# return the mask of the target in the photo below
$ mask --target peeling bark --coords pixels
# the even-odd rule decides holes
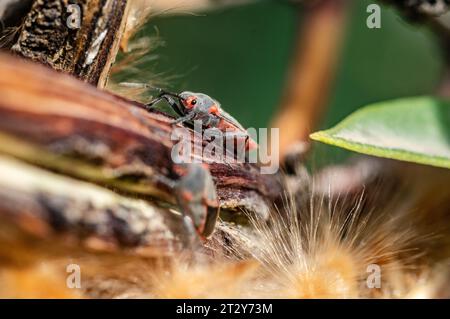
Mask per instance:
[[[34,0],[30,11],[19,29],[14,29],[11,50],[14,54],[47,66],[42,66],[0,53],[0,164],[0,259],[10,246],[19,251],[16,260],[22,260],[36,250],[37,259],[48,253],[84,250],[130,252],[137,256],[166,255],[192,243],[180,216],[172,213],[177,207],[172,188],[163,180],[176,180],[180,178],[179,167],[171,160],[171,151],[175,142],[171,140],[173,118],[161,113],[146,111],[143,105],[100,90],[83,82],[103,88],[106,83],[110,67],[116,56],[129,6],[127,0]],[[206,156],[200,155],[201,159],[208,164],[216,186],[223,219],[242,222],[242,210],[267,219],[274,203],[280,201],[283,189],[277,176],[260,174],[258,165],[218,162]],[[80,29],[68,28],[66,22],[69,14],[67,10],[69,4],[79,4],[83,15]],[[203,145],[192,144],[196,154],[203,154]]]
[[[12,48],[13,52],[24,57],[51,67],[56,70],[73,75],[91,84],[105,87],[109,70],[117,54],[121,31],[125,24],[127,8],[127,0],[35,0],[31,9],[24,22],[18,39]],[[80,8],[81,18],[81,23],[79,27],[70,27],[67,21],[72,14],[68,11],[69,5],[75,5]]]
[[[120,249],[140,255],[167,254],[181,249],[187,241],[187,233],[182,226],[181,217],[171,213],[166,209],[160,208],[140,200],[126,198],[103,188],[46,171],[7,157],[0,156],[0,227],[0,242],[17,246],[21,243],[39,240],[46,242],[52,242],[51,246],[61,248],[75,246],[98,252],[116,252]]]
[[[171,140],[172,129],[171,118],[161,113],[149,113],[140,104],[127,101],[120,97],[103,92],[72,78],[45,68],[5,56],[0,56],[0,73],[4,75],[0,79],[0,152],[43,167],[74,177],[110,187],[122,193],[174,203],[173,191],[160,181],[162,176],[176,181],[180,176],[171,158],[171,150],[175,141]],[[221,208],[239,211],[243,209],[264,218],[268,217],[272,203],[280,199],[282,192],[282,187],[277,177],[272,175],[261,175],[258,165],[215,162],[204,156],[203,161],[210,162],[210,170],[216,184]],[[193,143],[194,148],[202,147]]]

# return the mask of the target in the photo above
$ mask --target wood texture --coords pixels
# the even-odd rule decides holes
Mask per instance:
[[[35,0],[32,7],[23,24],[17,41],[12,48],[13,52],[24,57],[51,67],[56,70],[76,76],[86,82],[102,87],[106,85],[109,69],[115,58],[118,48],[121,31],[125,24],[127,8],[127,0]],[[68,11],[68,5],[78,5],[82,16],[80,28],[70,28],[66,22],[70,15]]]
[[[74,251],[84,250],[94,252],[125,252],[146,257],[155,255],[162,256],[184,248],[189,242],[189,236],[182,223],[181,216],[142,200],[126,198],[104,188],[53,173],[5,156],[0,156],[0,259],[9,252],[8,246],[20,250],[29,251],[21,257],[22,261],[27,257],[32,259],[33,252],[40,247],[39,251],[49,255],[66,252],[68,248]]]
[[[140,104],[127,101],[120,97],[100,91],[73,78],[34,64],[4,55],[0,55],[0,109],[0,152],[63,174],[92,182],[109,187],[123,194],[175,204],[171,189],[161,181],[161,176],[174,180],[180,177],[175,164],[171,161],[171,150],[174,142],[170,139],[173,126],[169,123],[172,119],[163,114],[146,112]],[[272,204],[280,199],[283,189],[277,177],[273,175],[261,175],[258,166],[251,164],[235,164],[220,162],[208,164],[217,188],[221,208],[237,211],[245,210],[258,215],[262,218],[267,218]]]

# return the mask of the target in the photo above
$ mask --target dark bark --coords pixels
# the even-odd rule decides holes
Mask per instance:
[[[180,177],[177,168],[171,158],[171,150],[174,143],[170,138],[174,126],[170,123],[172,119],[161,113],[150,113],[137,103],[132,103],[114,95],[99,91],[95,88],[69,77],[39,66],[5,56],[0,56],[0,110],[0,152],[5,153],[37,165],[75,177],[113,188],[121,193],[175,203],[172,190],[159,181],[161,176],[175,180]],[[214,162],[209,167],[215,181],[222,209],[228,209],[236,211],[243,209],[266,218],[273,203],[281,198],[282,188],[277,177],[273,175],[261,175],[258,165]],[[203,158],[207,162],[211,159]]]
[[[121,31],[125,22],[127,7],[127,0],[35,0],[21,28],[17,41],[12,48],[12,51],[19,55],[49,66],[56,70],[76,76],[86,82],[101,87],[105,86],[110,66],[114,60],[117,52]],[[81,18],[81,24],[79,28],[68,27],[67,19],[72,15],[68,11],[68,5],[76,5],[80,8]]]
[[[2,26],[6,28],[18,26],[22,21],[22,20],[30,10],[32,2],[31,0],[2,0],[2,3],[0,3],[0,19]]]

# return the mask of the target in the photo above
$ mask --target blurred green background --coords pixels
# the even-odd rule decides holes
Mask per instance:
[[[295,44],[297,25],[303,18],[297,7],[286,2],[272,0],[195,15],[177,16],[162,16],[152,19],[141,32],[152,35],[158,34],[165,44],[154,51],[158,58],[145,67],[168,78],[176,77],[170,81],[170,88],[176,91],[187,89],[192,91],[205,92],[220,101],[223,107],[247,127],[267,127],[278,105]],[[411,25],[404,21],[393,8],[382,6],[382,29],[370,29],[366,28],[367,6],[375,1],[358,0],[353,3],[335,85],[332,92],[326,115],[319,128],[327,128],[334,125],[357,108],[373,102],[400,97],[433,93],[440,78],[440,70],[443,64],[437,41],[425,28]],[[334,157],[340,157],[339,152],[333,151]]]

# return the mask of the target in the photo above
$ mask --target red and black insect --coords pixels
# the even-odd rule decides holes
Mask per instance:
[[[243,126],[234,118],[222,109],[218,101],[205,94],[186,91],[179,94],[169,92],[146,84],[134,83],[122,83],[122,85],[138,88],[144,88],[155,89],[159,91],[159,95],[145,106],[149,110],[153,109],[157,103],[165,100],[180,117],[172,122],[174,124],[187,122],[192,123],[198,120],[202,122],[203,128],[216,129],[225,134],[225,137],[230,138],[242,139],[245,143],[245,150],[252,150],[258,147],[257,143],[251,138]],[[219,212],[219,203],[214,183],[208,168],[198,164],[187,164],[180,167],[182,172],[180,172],[181,178],[177,181],[171,181],[161,177],[159,180],[164,182],[172,188],[178,204],[184,215],[190,219],[195,229],[200,236],[204,238],[209,236],[213,233]]]
[[[213,179],[206,164],[192,164],[179,166],[179,171],[182,175],[181,179],[176,182],[174,189],[176,198],[179,206],[186,216],[190,218],[198,234],[203,238],[207,238],[213,233],[219,213],[219,203]]]
[[[217,128],[228,137],[244,138],[246,150],[252,150],[257,149],[258,145],[249,135],[245,128],[233,117],[228,113],[222,109],[220,103],[216,100],[205,94],[186,91],[179,94],[169,92],[159,88],[156,88],[146,84],[132,83],[121,83],[127,86],[155,89],[159,91],[159,95],[145,106],[149,110],[153,109],[157,103],[163,100],[167,102],[171,107],[180,117],[172,122],[175,124],[187,122],[191,123],[197,120],[201,121],[204,128]]]
[[[213,179],[211,175],[207,164],[191,163],[186,164],[178,164],[173,167],[175,173],[180,177],[176,181],[161,175],[154,176],[158,181],[171,189],[179,207],[184,217],[184,221],[188,232],[192,235],[196,233],[203,239],[207,238],[213,233],[219,213],[219,201]]]

